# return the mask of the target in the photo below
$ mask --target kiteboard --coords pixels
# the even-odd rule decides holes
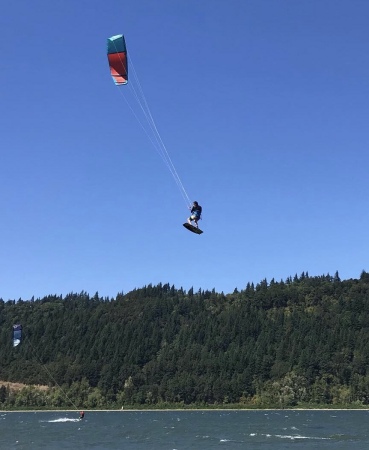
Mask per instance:
[[[203,232],[203,231],[196,227],[190,224],[186,223],[184,223],[183,226],[190,231],[192,231],[194,233],[198,234],[202,234]]]

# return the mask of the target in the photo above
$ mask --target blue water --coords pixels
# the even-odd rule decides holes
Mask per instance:
[[[36,449],[71,449],[75,450],[86,449],[106,450],[115,449],[183,450],[188,449],[271,449],[275,450],[294,449],[302,450],[306,449],[369,450],[369,411],[282,411],[198,411],[86,412],[85,420],[79,421],[77,412],[0,412],[0,450],[21,449],[31,450]]]

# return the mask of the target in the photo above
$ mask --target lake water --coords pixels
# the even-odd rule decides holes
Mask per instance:
[[[228,449],[273,450],[295,449],[302,450],[308,449],[361,450],[369,450],[369,411],[361,411],[309,410],[253,411],[151,411],[87,412],[83,421],[78,420],[78,412],[0,412],[0,450],[67,449],[78,450],[82,449],[109,450],[113,449],[142,450]]]

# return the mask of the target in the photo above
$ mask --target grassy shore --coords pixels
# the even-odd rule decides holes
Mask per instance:
[[[240,411],[244,410],[248,411],[257,410],[263,411],[284,410],[337,410],[369,410],[369,405],[362,405],[355,403],[348,405],[337,404],[333,405],[315,404],[302,404],[284,408],[272,406],[250,404],[214,404],[210,405],[198,404],[191,405],[162,403],[163,404],[150,405],[146,404],[142,405],[129,405],[118,408],[115,407],[99,409],[88,409],[82,406],[78,409],[65,409],[65,407],[50,409],[46,406],[35,409],[35,406],[31,405],[28,409],[23,406],[18,407],[13,406],[10,408],[0,410],[1,413],[8,412],[56,412],[60,411],[69,412],[73,412],[82,410],[92,412],[108,412],[113,411],[117,412],[138,411],[230,411]],[[22,391],[25,388],[33,388],[40,391],[46,391],[50,389],[47,385],[28,385],[20,383],[15,383],[4,381],[0,381],[0,387],[3,386],[15,393]],[[77,407],[79,402],[75,403],[71,402],[65,402]],[[66,400],[70,400],[67,395]],[[3,403],[3,408],[6,407]]]

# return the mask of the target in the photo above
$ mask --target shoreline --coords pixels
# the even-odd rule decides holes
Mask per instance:
[[[191,408],[185,409],[181,408],[167,409],[85,409],[81,408],[80,410],[74,409],[55,409],[11,410],[0,410],[0,414],[9,413],[38,413],[42,412],[49,413],[78,413],[83,410],[85,413],[102,412],[158,412],[192,412],[196,411],[203,412],[220,412],[225,411],[229,412],[233,411],[237,412],[248,411],[246,412],[281,411],[285,412],[292,411],[369,411],[369,407],[367,408],[293,408],[289,409],[271,408],[262,408],[258,409],[254,408],[250,409],[244,408],[236,409],[238,408],[221,408],[217,409]]]

